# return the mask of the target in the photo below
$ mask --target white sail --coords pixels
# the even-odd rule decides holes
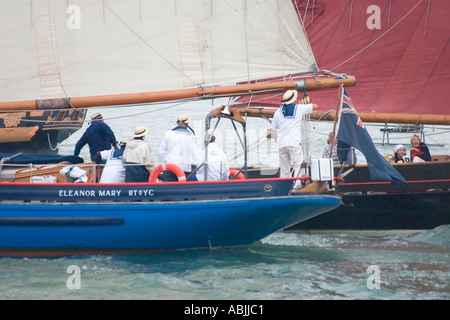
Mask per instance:
[[[75,0],[1,0],[0,8],[0,102],[69,97],[79,97],[168,90],[220,85],[313,71],[317,70],[314,57],[291,0]]]

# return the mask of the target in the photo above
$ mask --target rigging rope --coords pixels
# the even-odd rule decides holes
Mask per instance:
[[[247,4],[246,0],[244,0],[243,3],[244,8],[243,8],[244,28],[245,43],[246,53],[247,67],[247,71],[248,83],[250,83],[250,69],[249,56],[248,39],[248,35],[247,26],[248,22],[247,15]]]
[[[428,21],[430,9],[431,4],[431,0],[429,0],[427,6],[427,12],[426,19],[425,23],[424,36],[426,36],[427,30]]]
[[[55,150],[60,149],[60,143],[58,142],[56,143],[56,147],[53,147],[51,143],[50,135],[48,133],[47,135],[49,146],[49,148],[53,151],[57,151]]]
[[[353,0],[351,0],[350,12],[349,27],[349,31],[351,30],[352,22],[353,5],[353,2],[354,4]]]

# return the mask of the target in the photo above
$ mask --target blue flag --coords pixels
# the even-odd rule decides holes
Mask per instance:
[[[354,147],[363,153],[367,161],[371,180],[376,181],[389,181],[398,186],[404,186],[408,183],[399,172],[379,153],[358,114],[354,108],[351,100],[344,89],[341,99],[341,115],[340,115],[337,139],[349,145]]]

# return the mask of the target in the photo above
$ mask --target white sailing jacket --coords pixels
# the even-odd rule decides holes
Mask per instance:
[[[217,146],[215,142],[211,142],[208,146],[208,157],[207,161],[208,165],[207,174],[207,180],[211,181],[214,180],[228,180],[230,172],[225,153]],[[197,179],[200,181],[205,181],[204,172],[204,165],[197,172]]]
[[[123,156],[127,162],[137,163],[139,164],[146,165],[151,169],[154,165],[153,158],[151,154],[150,149],[146,142],[141,139],[128,139],[125,150]]]
[[[194,134],[184,127],[177,127],[165,133],[158,150],[158,159],[159,163],[170,163],[178,165],[183,171],[188,172],[192,171],[191,165],[196,165],[196,159],[198,159],[196,153],[197,149]]]
[[[110,150],[105,150],[100,152],[101,159],[106,160],[106,164],[104,168],[101,176],[100,183],[121,183],[125,182],[125,169],[123,165],[123,150],[119,149],[112,149]]]

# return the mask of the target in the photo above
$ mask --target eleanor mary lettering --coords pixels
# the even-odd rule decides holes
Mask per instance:
[[[59,197],[113,197],[111,198],[120,197],[154,197],[154,189],[130,189],[126,190],[104,189],[61,189],[57,191]]]

